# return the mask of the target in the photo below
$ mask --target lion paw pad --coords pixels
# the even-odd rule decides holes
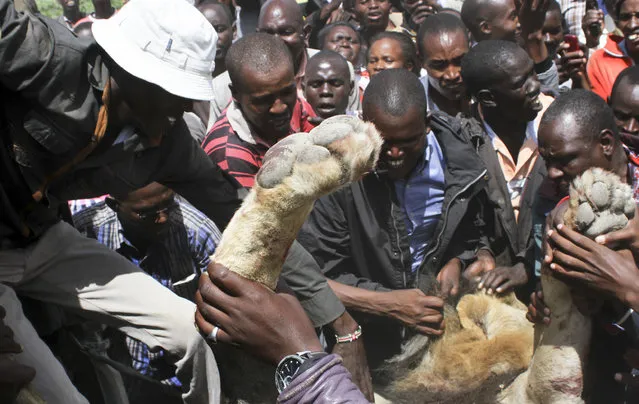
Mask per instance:
[[[594,168],[585,172],[573,181],[570,188],[570,198],[569,207],[564,217],[567,224],[584,235],[593,238],[599,235],[623,228],[634,215],[635,209],[635,203],[630,186],[621,182],[618,176],[599,168]]]

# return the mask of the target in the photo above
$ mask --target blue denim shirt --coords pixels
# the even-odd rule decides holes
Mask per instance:
[[[406,225],[410,242],[410,250],[412,257],[412,270],[416,271],[424,258],[426,250],[431,240],[437,224],[441,216],[444,197],[445,183],[445,162],[442,150],[433,132],[427,134],[427,140],[423,159],[407,179],[395,181],[395,188],[399,203],[405,213]]]

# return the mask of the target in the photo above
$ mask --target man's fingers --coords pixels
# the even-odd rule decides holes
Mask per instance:
[[[593,249],[597,247],[596,243],[587,237],[583,235],[563,224],[559,224],[557,227],[557,232],[562,236],[575,245],[581,248],[585,251],[593,251]]]
[[[241,296],[245,294],[247,284],[246,280],[239,275],[231,271],[222,265],[213,262],[207,267],[207,272],[212,282],[227,294],[233,296]]]
[[[428,335],[433,335],[438,336],[442,335],[444,331],[443,327],[441,328],[434,328],[426,326],[419,325],[414,327],[415,330],[421,334]]]
[[[515,282],[511,279],[507,279],[506,282],[497,287],[495,290],[498,294],[506,293],[510,291],[515,288]]]
[[[569,255],[560,251],[555,251],[554,258],[553,262],[550,264],[551,270],[555,270],[554,266],[560,266],[569,272],[577,272],[584,273],[589,272],[588,266],[581,260],[571,255]]]
[[[210,323],[201,315],[199,311],[196,311],[195,316],[195,323],[202,336],[209,342],[214,342],[209,337],[216,325]],[[217,342],[229,343],[233,343],[232,338],[222,329],[218,325],[218,330],[216,336]]]
[[[558,229],[549,231],[548,236],[549,240],[551,244],[555,249],[553,253],[553,261],[557,260],[556,259],[556,254],[560,251],[580,259],[585,259],[588,255],[588,251],[584,249],[579,245],[574,242],[574,238],[570,239],[566,237],[565,225],[560,225],[561,231]]]
[[[200,299],[208,304],[227,312],[229,307],[233,307],[232,301],[233,297],[228,295],[213,282],[207,273],[203,273],[200,277],[198,289],[196,293],[196,300],[198,295],[200,295]]]
[[[209,300],[205,301],[200,291],[198,290],[195,295],[195,302],[197,306],[197,312],[207,321],[212,324],[223,325],[230,324],[231,320],[229,316],[219,308],[215,303],[211,304]]]

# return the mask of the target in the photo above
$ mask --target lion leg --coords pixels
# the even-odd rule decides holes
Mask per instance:
[[[292,135],[277,143],[266,153],[263,165],[256,177],[255,185],[227,227],[217,248],[213,260],[249,279],[261,282],[271,288],[275,287],[287,251],[307,217],[316,199],[335,190],[344,185],[359,178],[375,166],[381,146],[382,140],[372,124],[365,123],[354,117],[338,116],[327,120],[308,134],[302,133]]]

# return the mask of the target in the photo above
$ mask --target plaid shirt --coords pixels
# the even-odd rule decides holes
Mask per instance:
[[[582,20],[586,12],[586,0],[560,0],[559,3],[568,28],[569,33],[578,37],[580,43],[586,43],[585,35],[582,29]]]
[[[87,207],[86,201],[71,202],[70,206],[75,227],[84,235],[94,239],[125,257],[149,274],[159,282],[180,296],[193,301],[197,289],[199,276],[207,267],[221,237],[219,230],[214,223],[182,198],[176,197],[176,206],[169,210],[166,234],[160,241],[149,246],[144,256],[126,239],[116,213],[108,207],[104,201],[99,201]],[[162,350],[154,353],[144,344],[127,336],[126,341],[132,360],[132,366],[142,374],[161,380],[166,384],[181,386],[175,375],[175,368],[162,358],[167,354]]]

